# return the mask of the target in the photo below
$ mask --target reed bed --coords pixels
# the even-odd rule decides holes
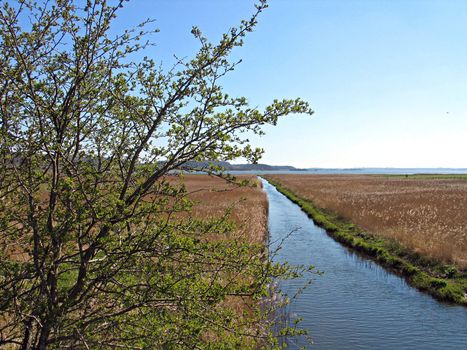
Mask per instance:
[[[250,180],[251,186],[240,187],[229,183],[217,177],[202,175],[186,175],[182,176],[169,176],[165,179],[175,185],[184,185],[188,192],[188,197],[194,204],[192,212],[174,214],[174,219],[192,217],[196,219],[219,219],[229,212],[228,220],[232,220],[235,224],[235,229],[227,237],[220,234],[212,237],[203,237],[209,240],[233,240],[265,246],[267,237],[267,226],[268,204],[266,194],[261,188],[261,184],[255,176],[239,176],[238,180]],[[245,316],[253,316],[253,310],[258,302],[248,297],[236,297],[230,296],[218,307],[233,311],[240,322],[250,322]],[[26,261],[30,259],[29,255],[25,253],[18,245],[10,247],[11,251],[10,258],[15,260]],[[251,323],[250,333],[263,335],[262,330],[265,325],[258,323]],[[251,276],[243,276],[240,270],[238,278],[251,278]],[[0,328],[6,319],[6,314],[4,318],[0,317]],[[215,336],[209,332],[205,334],[207,338]],[[253,340],[247,337],[245,341],[249,343]],[[233,277],[227,276],[226,281]]]
[[[261,187],[261,183],[255,175],[241,175],[236,177],[238,181],[247,180],[251,182],[249,186],[240,187],[217,177],[205,175],[184,175],[180,177],[174,177],[168,180],[174,184],[184,184],[188,193],[188,198],[195,203],[189,215],[197,219],[216,219],[224,216],[229,211],[228,218],[236,224],[234,232],[226,237],[221,235],[206,238],[209,240],[233,240],[266,246],[268,230],[267,226],[268,210],[268,203],[266,194]],[[259,302],[247,297],[230,297],[226,299],[225,306],[235,312],[240,320],[245,313],[251,315],[252,305]],[[256,323],[250,331],[257,332],[262,325]],[[250,278],[240,274],[239,278]]]
[[[216,177],[204,175],[186,175],[181,178],[172,180],[172,181],[182,183],[186,186],[190,198],[195,204],[192,212],[192,216],[199,219],[214,218],[218,218],[225,214],[227,210],[230,210],[230,217],[236,224],[235,238],[239,238],[247,242],[263,244],[267,237],[267,226],[268,204],[266,194],[262,191],[260,183],[255,176],[247,175],[238,176],[238,180],[249,180],[253,186],[239,187]]]
[[[334,213],[375,235],[393,239],[411,250],[444,263],[452,263],[463,269],[467,268],[467,180],[461,177],[437,176],[412,176],[407,177],[364,175],[271,175],[267,177],[281,184],[301,197],[311,201],[318,207]]]

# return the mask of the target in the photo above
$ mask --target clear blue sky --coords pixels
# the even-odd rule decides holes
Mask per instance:
[[[253,106],[264,106],[275,98],[299,96],[310,102],[315,112],[314,117],[294,116],[283,119],[276,127],[266,128],[267,136],[252,139],[253,144],[266,150],[262,162],[303,167],[467,167],[467,0],[270,0],[270,6],[261,16],[256,30],[247,37],[244,46],[235,51],[235,57],[242,57],[243,63],[223,83],[229,94],[246,96]],[[117,23],[117,28],[135,24],[147,17],[155,19],[160,32],[153,37],[158,45],[147,53],[167,66],[173,63],[172,54],[191,57],[199,46],[190,34],[191,26],[196,25],[212,40],[217,40],[223,32],[253,12],[253,0],[134,0],[126,4]]]

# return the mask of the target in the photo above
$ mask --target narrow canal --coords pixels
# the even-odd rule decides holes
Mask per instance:
[[[289,200],[263,179],[263,187],[269,199],[269,227],[271,248],[289,234],[274,260],[279,261],[287,261],[293,264],[313,265],[325,274],[316,277],[312,284],[288,306],[288,313],[302,317],[301,327],[307,329],[315,344],[310,345],[303,339],[288,339],[288,349],[298,349],[303,346],[314,349],[467,349],[467,308],[440,303],[411,287],[401,278],[385,270],[372,261],[361,257],[342,246],[327,235],[325,231],[314,224],[300,208]],[[281,282],[281,289],[291,297],[304,284],[305,279]]]

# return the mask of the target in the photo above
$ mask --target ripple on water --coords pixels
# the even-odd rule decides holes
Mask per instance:
[[[409,286],[403,279],[388,272],[372,261],[357,255],[333,240],[293,203],[263,180],[263,187],[269,197],[269,220],[270,242],[278,241],[291,234],[275,257],[275,261],[288,261],[294,264],[310,264],[324,272],[323,276],[317,278],[286,310],[292,315],[296,314],[303,318],[302,327],[308,329],[316,344],[308,348],[320,349],[467,349],[467,311],[464,307],[443,304]],[[304,284],[305,280],[281,281],[281,288],[291,296]],[[307,344],[303,339],[289,339],[289,349],[296,349]]]

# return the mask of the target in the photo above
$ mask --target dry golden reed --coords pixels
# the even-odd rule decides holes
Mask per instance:
[[[221,217],[228,209],[232,209],[230,218],[236,223],[237,227],[235,234],[236,238],[240,237],[248,242],[255,243],[264,243],[267,235],[267,218],[268,204],[266,196],[255,176],[244,175],[236,177],[241,180],[250,180],[258,186],[254,187],[240,187],[230,184],[220,178],[204,175],[186,175],[181,179],[173,180],[183,182],[190,194],[188,197],[196,203],[193,209],[193,216],[200,219]]]
[[[333,212],[354,223],[371,233],[393,239],[414,251],[446,263],[454,263],[463,268],[467,268],[467,180],[459,178],[402,177],[365,175],[270,175],[271,179],[280,183],[298,195],[313,202],[317,206]]]
[[[250,180],[251,184],[256,184],[256,187],[240,187],[230,184],[220,178],[204,175],[185,175],[180,179],[170,180],[176,182],[183,182],[189,193],[189,198],[195,202],[192,214],[195,218],[201,219],[218,218],[224,215],[227,210],[231,209],[230,219],[236,223],[236,229],[232,236],[226,239],[234,239],[256,244],[265,244],[267,235],[267,226],[268,204],[267,198],[265,193],[262,189],[256,176],[248,175],[236,176],[240,180]],[[248,297],[230,297],[225,301],[225,306],[233,311],[240,317],[245,313],[250,313],[251,304],[258,303]],[[260,325],[253,325],[255,333]],[[214,240],[219,237],[210,237]]]

